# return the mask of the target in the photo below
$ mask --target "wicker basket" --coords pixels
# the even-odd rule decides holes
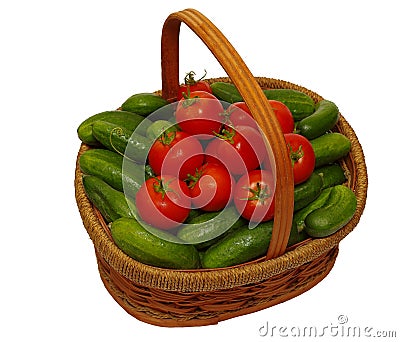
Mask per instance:
[[[356,213],[348,224],[336,233],[326,238],[307,240],[289,249],[287,245],[291,227],[293,208],[293,175],[283,136],[273,112],[261,88],[288,88],[302,91],[312,97],[316,103],[323,98],[309,89],[285,81],[253,76],[232,46],[215,26],[199,12],[189,9],[169,15],[165,22],[162,34],[162,91],[158,91],[167,100],[174,100],[178,83],[178,41],[181,21],[195,32],[207,46],[230,77],[207,80],[211,82],[222,81],[234,83],[244,98],[255,118],[268,137],[275,158],[278,177],[276,187],[276,205],[273,232],[267,256],[248,263],[221,269],[178,270],[164,269],[145,265],[127,256],[113,242],[106,223],[97,209],[92,206],[84,191],[81,172],[78,163],[79,156],[90,147],[82,143],[79,151],[75,173],[75,195],[83,223],[94,245],[100,276],[111,296],[130,314],[140,320],[157,326],[194,326],[215,324],[223,320],[257,311],[288,300],[312,288],[329,273],[337,257],[339,242],[351,232],[358,223],[365,206],[367,190],[367,174],[363,152],[355,133],[347,121],[341,115],[335,130],[350,138],[352,146],[349,155],[340,162],[348,175],[348,185],[354,192],[357,198]]]

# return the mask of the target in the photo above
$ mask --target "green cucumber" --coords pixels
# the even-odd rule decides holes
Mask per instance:
[[[343,170],[340,165],[336,164],[332,164],[318,168],[314,170],[314,174],[319,174],[322,178],[322,188],[320,193],[317,198],[303,208],[295,212],[293,218],[293,226],[300,234],[305,232],[305,219],[308,214],[324,205],[328,197],[333,186],[343,184],[346,180],[345,174]]]
[[[138,135],[146,136],[147,130],[149,126],[154,122],[150,120],[147,118],[143,118],[142,116],[143,120],[138,126],[137,126],[135,130],[134,129],[135,134],[140,134]]]
[[[122,251],[132,258],[142,263],[153,266],[165,268],[178,269],[194,269],[200,267],[200,259],[199,254],[195,247],[191,245],[182,243],[173,235],[165,231],[158,231],[155,235],[151,231],[136,220],[131,218],[122,218],[112,222],[110,227],[112,236],[115,243]]]
[[[292,226],[288,242],[287,247],[290,247],[305,240],[309,237],[305,231],[306,230],[299,230],[295,224],[292,224]]]
[[[77,130],[78,136],[81,141],[89,145],[98,145],[98,140],[94,137],[92,129],[93,123],[100,120],[116,124],[117,125],[122,125],[128,129],[134,131],[139,125],[142,121],[143,117],[139,115],[130,112],[118,110],[113,111],[107,111],[96,114],[91,116],[82,122],[79,126]]]
[[[195,218],[205,213],[205,212],[199,209],[192,208],[189,213],[188,217],[186,218],[185,223],[188,223]]]
[[[131,209],[131,202],[127,199],[123,193],[113,188],[108,184],[96,176],[84,175],[82,179],[85,192],[90,201],[101,213],[107,223],[112,222],[122,217],[129,217],[127,218],[135,217]]]
[[[301,120],[296,126],[298,133],[304,136],[308,139],[313,139],[318,137],[331,130],[335,126],[338,121],[339,117],[339,110],[335,103],[327,100],[322,100],[318,102],[315,108],[315,112],[309,116]]]
[[[322,189],[323,184],[323,180],[321,176],[317,173],[313,172],[309,178],[304,182],[299,184],[294,187],[294,212],[306,206],[311,202],[318,197]]]
[[[202,264],[204,268],[216,268],[227,267],[247,262],[266,254],[271,239],[273,226],[273,221],[269,221],[258,224],[255,228],[251,229],[246,225],[225,236],[225,237],[214,244],[206,250],[202,258]]]
[[[158,138],[162,133],[167,132],[174,132],[178,131],[178,130],[177,126],[172,124],[170,121],[164,120],[156,120],[147,128],[146,132],[146,136],[152,141]]]
[[[230,103],[240,102],[244,100],[234,84],[225,82],[215,82],[210,85],[211,87],[212,92],[219,100]]]
[[[315,112],[315,104],[312,98],[306,94],[300,91],[292,89],[267,89],[263,91],[268,100],[275,100],[284,103],[290,110],[295,121],[301,120]],[[243,99],[236,86],[230,83],[222,82],[216,82],[210,85],[214,95],[219,99],[228,103],[241,102]]]
[[[292,223],[292,230],[295,230],[294,229],[300,234],[305,232],[305,220],[308,214],[317,209],[318,209],[324,205],[328,198],[330,194],[332,188],[327,188],[323,190],[322,190],[319,196],[305,207],[298,211],[294,213]]]
[[[274,100],[279,101],[285,104],[290,110],[295,121],[297,121],[309,116],[314,113],[315,109],[315,104],[312,98],[306,94],[300,91],[292,89],[268,89],[263,92],[269,100]]]
[[[331,191],[327,200],[323,206],[311,212],[305,219],[305,230],[309,236],[317,238],[328,236],[336,232],[350,221],[356,211],[357,199],[352,190],[343,185],[338,185],[331,188]]]
[[[97,148],[93,148],[84,152],[79,159],[79,165],[82,172],[88,175],[96,176],[104,181],[118,191],[124,191],[124,187],[129,189],[132,193],[136,194],[145,179],[144,170],[143,166],[126,159],[118,153],[103,149]],[[123,171],[123,163],[127,163],[125,165]]]
[[[245,224],[246,224],[246,220],[242,219],[234,207],[229,207],[222,211],[212,212],[205,212],[189,220],[181,227],[177,233],[177,237],[188,243],[193,244],[199,249],[202,249],[211,245],[230,232],[235,230]]]
[[[314,172],[318,174],[322,177],[323,183],[322,189],[325,189],[333,186],[342,184],[346,182],[347,178],[344,171],[340,165],[336,164],[330,164],[332,165],[328,165],[320,167],[314,170]]]
[[[310,140],[312,146],[315,154],[315,168],[334,163],[348,154],[351,148],[351,143],[349,139],[341,133],[334,132],[332,133],[327,133],[317,138]]]
[[[138,93],[140,94],[135,94],[126,99],[121,106],[121,109],[125,111],[132,112],[138,114],[142,116],[146,116],[163,107],[164,106],[168,105],[168,101],[156,94],[152,93]]]
[[[103,146],[112,151],[114,151],[131,159],[137,162],[145,164],[148,152],[151,146],[151,140],[145,137],[130,131],[121,126],[102,121],[98,121],[93,124],[93,133],[96,138]]]

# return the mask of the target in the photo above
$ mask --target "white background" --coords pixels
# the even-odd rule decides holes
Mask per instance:
[[[400,337],[399,314],[398,245],[400,228],[398,207],[399,181],[398,167],[399,89],[398,11],[395,1],[207,1],[70,1],[16,1],[0,4],[1,51],[0,55],[1,161],[2,228],[0,254],[1,266],[0,310],[2,315],[0,341],[138,341],[158,338],[164,341],[207,341],[225,338],[231,341],[292,340],[275,336],[260,337],[259,330],[267,322],[278,327],[336,326],[339,314],[348,316],[347,326],[371,327],[377,330],[395,330]],[[335,102],[355,130],[365,152],[369,175],[369,186],[367,206],[358,227],[340,244],[340,252],[334,268],[325,280],[300,297],[259,312],[223,322],[215,326],[195,328],[161,328],[140,322],[127,314],[113,300],[103,286],[99,277],[92,244],[84,228],[75,202],[73,185],[75,160],[80,143],[76,134],[78,124],[92,114],[117,107],[133,93],[160,90],[160,35],[163,22],[170,13],[188,7],[197,8],[217,25],[236,48],[255,75],[284,79],[304,86]],[[181,28],[181,80],[187,71],[194,70],[200,75],[207,68],[208,77],[226,76],[208,51],[186,27]],[[341,340],[326,333],[322,340]]]

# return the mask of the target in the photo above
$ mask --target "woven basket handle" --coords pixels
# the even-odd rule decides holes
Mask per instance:
[[[252,74],[234,48],[225,37],[204,15],[192,8],[170,14],[164,24],[162,32],[161,50],[162,82],[162,96],[169,100],[175,99],[179,85],[179,34],[181,22],[185,23],[203,42],[209,49],[224,69],[248,106],[254,118],[264,132],[269,142],[275,158],[277,179],[276,180],[274,225],[270,244],[266,255],[267,259],[278,257],[285,252],[291,229],[292,222],[294,198],[293,187],[293,172],[286,145],[280,126],[268,101]]]

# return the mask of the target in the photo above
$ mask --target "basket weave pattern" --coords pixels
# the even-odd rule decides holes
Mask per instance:
[[[290,299],[310,289],[318,283],[329,273],[335,262],[340,241],[348,235],[358,223],[365,206],[367,190],[367,174],[363,151],[355,133],[341,114],[335,129],[350,139],[352,146],[349,155],[341,161],[341,165],[346,172],[348,179],[347,184],[354,192],[357,198],[357,206],[356,213],[348,224],[336,233],[326,238],[306,240],[273,258],[266,256],[241,265],[219,269],[179,270],[163,269],[143,264],[129,257],[114,244],[107,225],[98,210],[92,206],[85,193],[82,182],[82,174],[79,168],[79,156],[90,147],[81,143],[77,158],[75,173],[75,194],[78,207],[83,223],[94,246],[100,275],[105,286],[114,299],[131,315],[145,322],[162,326],[191,326],[213,324],[223,320],[263,309]],[[319,95],[301,86],[285,81],[262,77],[253,78],[261,88],[283,88],[300,90],[310,96],[316,102],[324,99]],[[234,83],[230,77],[207,79],[211,83],[218,81]]]
[[[308,290],[324,278],[333,266],[339,249],[336,247],[310,262],[272,277],[266,282],[237,286],[232,282],[231,287],[221,290],[198,292],[163,291],[152,287],[138,285],[131,282],[113,270],[102,258],[98,258],[99,264],[99,271],[104,284],[115,300],[130,314],[149,323],[166,326],[215,324],[219,321],[252,312],[260,310],[282,302],[282,298],[289,299]],[[327,262],[320,261],[325,258]]]
[[[106,288],[117,302],[130,314],[143,321],[162,326],[174,326],[214,324],[221,320],[260,310],[290,299],[310,289],[325,277],[333,266],[337,256],[339,242],[352,231],[359,221],[365,204],[367,185],[367,177],[362,149],[354,132],[342,115],[335,129],[351,139],[352,147],[349,155],[342,163],[342,167],[347,171],[349,187],[354,190],[358,200],[356,213],[350,222],[336,233],[326,238],[310,240],[304,242],[277,258],[266,260],[262,258],[246,264],[223,269],[209,270],[194,270],[186,271],[162,269],[142,264],[125,255],[114,243],[109,234],[108,226],[97,210],[89,201],[84,191],[78,161],[80,154],[90,148],[82,143],[77,159],[75,183],[77,203],[85,226],[94,244],[101,278]],[[318,94],[289,82],[260,77],[256,77],[261,87],[298,89],[306,93],[316,101],[323,99]],[[222,81],[229,82],[229,78],[215,78],[208,82]]]

